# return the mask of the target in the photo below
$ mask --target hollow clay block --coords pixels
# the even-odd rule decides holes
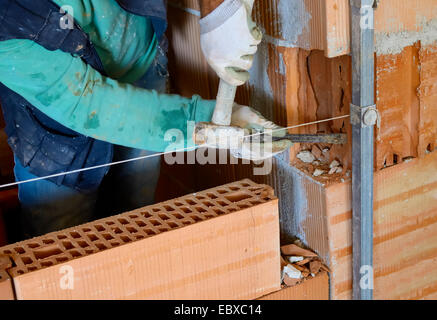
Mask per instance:
[[[11,279],[8,274],[6,270],[6,269],[11,267],[12,263],[9,257],[0,255],[0,300],[12,300],[15,298]]]
[[[0,248],[0,253],[13,258],[14,266],[7,270],[13,279],[17,299],[253,299],[279,289],[281,283],[278,202],[271,187],[257,184],[249,180],[244,180],[143,208]]]

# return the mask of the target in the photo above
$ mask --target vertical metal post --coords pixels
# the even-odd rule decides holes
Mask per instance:
[[[375,105],[374,92],[374,20],[374,0],[350,0],[351,14],[351,23],[352,81],[352,99],[351,112],[352,134],[352,200],[353,216],[352,223],[353,257],[353,298],[357,300],[373,300],[373,182],[374,128],[378,115]],[[365,275],[367,282],[361,282]]]

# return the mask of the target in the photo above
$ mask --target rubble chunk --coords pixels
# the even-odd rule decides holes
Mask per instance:
[[[300,281],[300,279],[295,279],[288,277],[290,276],[285,275],[284,278],[284,282],[287,286],[291,287],[297,285]]]
[[[299,262],[304,260],[304,257],[302,256],[290,256],[288,259],[290,263],[294,263]]]
[[[282,246],[281,249],[282,254],[286,255],[287,256],[294,256],[313,257],[318,257],[317,254],[311,251],[300,247],[295,244],[289,244],[291,245]]]
[[[289,264],[288,265],[284,267],[283,271],[284,277],[285,279],[285,275],[293,279],[301,279],[302,277],[302,272],[293,266],[294,265]]]
[[[322,152],[318,146],[317,145],[313,145],[311,151],[311,152],[318,160],[322,156]]]
[[[317,177],[320,176],[325,173],[325,171],[320,169],[316,169],[313,174],[313,176]]]
[[[302,151],[297,154],[297,158],[301,160],[302,162],[307,163],[311,163],[316,160],[316,159],[313,154],[309,151]]]
[[[332,161],[329,167],[332,169],[333,168],[339,167],[340,165],[340,164],[337,160],[333,160],[335,161]]]

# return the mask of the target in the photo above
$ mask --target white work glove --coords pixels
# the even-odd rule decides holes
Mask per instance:
[[[205,144],[212,148],[225,149],[229,149],[231,154],[237,158],[246,159],[254,161],[265,160],[285,151],[293,145],[291,141],[285,139],[277,141],[268,140],[268,137],[283,137],[287,134],[286,130],[263,117],[260,113],[249,107],[234,104],[232,116],[231,126],[227,127],[221,126],[214,126],[208,123],[200,124],[199,128],[203,129],[195,132],[195,140],[197,144]],[[264,132],[264,139],[259,133]]]
[[[262,33],[253,21],[251,15],[253,0],[226,0],[208,15],[200,20],[201,34],[200,39],[202,50],[209,64],[215,71],[220,78],[232,85],[237,86],[244,84],[249,78],[248,70],[250,69],[253,63],[253,58],[262,39]]]

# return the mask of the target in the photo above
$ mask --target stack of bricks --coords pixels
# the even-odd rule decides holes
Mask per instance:
[[[253,299],[280,289],[279,225],[277,200],[271,187],[255,184],[250,179],[230,184],[86,224],[0,248],[0,254],[10,258],[13,266],[2,265],[12,279],[17,299],[219,299]],[[66,289],[62,287],[63,273],[70,271],[74,274]]]

